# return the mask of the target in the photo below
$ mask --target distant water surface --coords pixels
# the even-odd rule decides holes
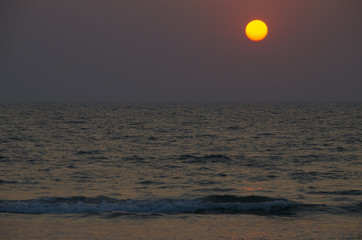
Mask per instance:
[[[0,105],[0,239],[208,239],[362,239],[362,103],[318,103],[182,104],[55,104],[36,103],[30,104],[11,103]]]

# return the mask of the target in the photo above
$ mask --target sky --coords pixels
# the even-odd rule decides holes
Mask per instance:
[[[269,101],[362,101],[362,0],[356,0],[69,0],[3,0],[0,4],[0,101],[55,101],[170,102]],[[248,40],[244,32],[245,26],[253,19],[263,20],[269,26],[269,34],[263,41],[255,42]]]

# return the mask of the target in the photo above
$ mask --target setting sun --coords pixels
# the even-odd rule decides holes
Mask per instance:
[[[254,20],[250,22],[249,22],[247,26],[246,27],[245,32],[248,38],[253,41],[260,41],[264,39],[267,36],[268,32],[268,28],[266,24],[263,21],[259,20]]]

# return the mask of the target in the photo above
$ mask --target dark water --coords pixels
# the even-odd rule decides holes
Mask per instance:
[[[362,103],[224,104],[1,104],[0,110],[0,239],[61,239],[65,238],[86,239],[361,239],[362,235]]]

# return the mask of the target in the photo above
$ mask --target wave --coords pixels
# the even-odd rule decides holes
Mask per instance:
[[[362,190],[346,190],[344,191],[311,191],[307,193],[312,194],[330,195],[340,195],[353,196],[357,196],[362,195]]]
[[[232,162],[232,158],[231,160],[228,156],[217,154],[213,154],[209,155],[205,155],[201,157],[197,156],[189,155],[183,155],[179,157],[178,156],[178,160],[181,160],[186,163],[198,163],[202,164],[213,163],[228,163]]]
[[[298,204],[284,199],[279,199],[261,196],[246,196],[220,195],[211,195],[202,198],[188,199],[157,199],[135,200],[130,199],[122,200],[102,196],[91,198],[81,196],[73,197],[53,197],[25,200],[0,200],[0,212],[9,213],[36,214],[58,214],[81,213],[94,213],[121,212],[127,214],[135,213],[166,214],[188,213],[199,214],[241,214],[246,213],[250,214],[273,215],[293,214]]]
[[[13,181],[1,180],[0,178],[0,184],[17,184],[18,182],[17,181]]]

